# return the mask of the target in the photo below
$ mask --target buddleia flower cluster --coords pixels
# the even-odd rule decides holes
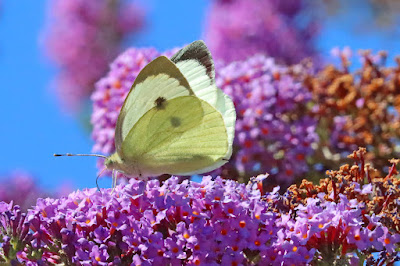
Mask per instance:
[[[259,173],[269,172],[270,176],[267,181],[272,184],[288,185],[308,170],[306,158],[314,153],[312,145],[319,141],[316,131],[317,121],[310,115],[308,106],[311,100],[311,94],[302,84],[301,79],[296,79],[297,75],[308,71],[306,67],[301,65],[296,65],[290,68],[276,64],[274,59],[261,55],[257,55],[244,60],[231,63],[225,66],[220,65],[217,69],[216,85],[230,96],[234,102],[237,115],[236,128],[236,133],[234,141],[234,152],[229,162],[219,170],[222,177],[244,180]]]
[[[305,182],[299,186],[294,185],[282,195],[278,193],[279,187],[270,192],[264,192],[262,182],[269,175],[260,175],[251,179],[247,185],[236,181],[206,176],[198,183],[173,177],[162,183],[158,180],[144,181],[130,180],[129,184],[117,186],[113,193],[108,189],[86,189],[58,199],[38,199],[37,204],[25,214],[20,211],[19,207],[0,202],[0,261],[12,264],[42,265],[48,263],[70,265],[168,265],[314,265],[321,263],[336,265],[391,265],[400,259],[396,251],[400,244],[398,204],[399,191],[396,166],[397,160],[393,160],[390,173],[384,177],[377,175],[377,171],[364,161],[365,151],[360,150],[352,154],[354,166],[344,165],[338,170],[330,172],[330,177],[321,181],[320,186]],[[371,181],[364,186],[366,180]]]
[[[220,173],[224,178],[247,180],[253,175],[266,172],[270,173],[269,183],[278,182],[283,185],[289,185],[295,177],[300,176],[307,171],[306,157],[313,153],[312,144],[319,140],[315,130],[317,123],[308,113],[307,104],[311,99],[311,95],[302,84],[301,80],[296,79],[291,73],[296,69],[282,66],[275,63],[274,59],[261,55],[257,55],[245,60],[227,64],[216,61],[216,84],[233,99],[237,114],[236,131],[233,156],[228,164],[213,173],[214,177]],[[95,141],[93,151],[108,154],[114,152],[114,131],[119,112],[124,100],[140,70],[153,59],[161,54],[152,48],[142,49],[136,49],[132,48],[123,53],[111,64],[109,73],[96,84],[96,91],[92,94],[93,108],[92,120],[93,128],[92,136]],[[305,71],[303,67],[299,65],[296,71]],[[103,168],[101,161],[98,168]],[[173,52],[167,52],[170,56]]]
[[[118,186],[112,195],[110,189],[99,192],[95,189],[74,192],[64,199],[39,199],[37,205],[26,215],[21,216],[18,211],[8,206],[2,217],[4,226],[2,247],[7,247],[0,252],[4,261],[42,263],[47,260],[56,263],[90,265],[114,265],[129,264],[142,265],[187,264],[191,265],[214,264],[240,264],[256,260],[265,263],[275,260],[282,261],[279,255],[294,253],[284,247],[275,248],[277,231],[284,228],[276,223],[278,216],[268,210],[270,205],[262,199],[257,185],[247,187],[234,181],[227,181],[219,178],[214,181],[209,177],[205,177],[201,183],[185,181],[178,184],[178,178],[173,177],[161,184],[156,180],[146,182],[133,180],[126,187]],[[300,248],[301,254],[291,254],[304,263],[311,260],[314,251]],[[17,226],[17,233],[13,233],[15,216],[20,217],[17,224],[23,224],[21,234]],[[18,244],[19,250],[7,251],[10,242]],[[28,224],[31,229],[27,243],[24,229]],[[276,192],[268,197],[272,199],[277,197]]]
[[[400,240],[400,216],[399,211],[400,183],[396,167],[399,162],[399,159],[392,159],[388,174],[382,175],[382,169],[377,169],[371,166],[365,159],[368,155],[365,148],[360,148],[347,157],[355,163],[351,165],[347,164],[341,166],[339,170],[331,170],[327,172],[329,178],[321,179],[318,185],[304,179],[300,186],[293,185],[286,191],[287,203],[292,210],[307,203],[312,199],[319,198],[332,203],[339,203],[348,202],[358,206],[347,207],[349,211],[359,213],[362,218],[358,226],[356,221],[345,221],[346,215],[340,221],[341,231],[336,228],[329,228],[331,224],[337,222],[333,218],[328,224],[327,232],[319,239],[325,242],[327,249],[319,251],[322,258],[327,258],[328,254],[338,257],[351,250],[363,250],[367,265],[392,265],[396,261],[400,261],[400,255],[398,251]],[[327,224],[320,223],[323,216],[316,220],[319,227],[325,227]],[[343,239],[343,233],[348,236]]]
[[[120,51],[122,41],[128,34],[136,32],[143,26],[143,11],[131,1],[119,0],[100,0],[96,1],[76,0],[54,0],[49,2],[49,13],[47,21],[47,27],[44,33],[44,45],[49,56],[58,66],[60,70],[54,85],[64,106],[71,111],[79,110],[94,88],[94,83],[107,72],[108,65]]]
[[[314,104],[312,111],[314,117],[319,120],[318,129],[320,141],[313,160],[313,164],[321,164],[324,169],[329,169],[341,162],[346,162],[346,156],[359,147],[368,147],[368,158],[376,168],[383,169],[389,159],[397,156],[399,151],[400,127],[399,117],[400,105],[400,88],[399,84],[400,62],[397,58],[395,66],[389,67],[385,66],[386,62],[386,52],[381,52],[375,55],[367,51],[360,51],[361,69],[351,69],[351,51],[347,49],[341,50],[335,48],[334,53],[341,59],[341,66],[329,65],[319,72],[306,78],[305,85],[311,92]]]
[[[0,201],[14,204],[19,205],[22,210],[26,210],[34,205],[35,205],[37,198],[44,197],[69,194],[67,192],[68,188],[64,191],[59,191],[55,192],[45,191],[38,185],[34,177],[26,172],[20,171],[15,171],[10,173],[1,175],[0,180],[2,185],[0,187]]]
[[[316,57],[313,41],[318,32],[316,21],[316,10],[317,6],[308,1],[298,0],[275,1],[271,0],[213,0],[207,15],[207,26],[204,34],[211,51],[215,58],[228,62],[245,59],[250,56],[260,53],[272,56],[282,62],[289,64],[298,63],[303,59],[309,57]],[[300,23],[299,16],[304,17]],[[309,12],[312,8],[313,12]]]

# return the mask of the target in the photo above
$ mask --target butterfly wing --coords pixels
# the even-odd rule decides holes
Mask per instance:
[[[142,175],[156,176],[162,174],[191,175],[191,174],[202,173],[211,166],[220,163],[226,163],[224,158],[229,149],[228,138],[224,121],[220,112],[208,103],[195,96],[182,96],[166,101],[163,109],[155,107],[151,109],[138,120],[122,143],[123,160],[135,166]]]
[[[185,95],[193,95],[193,92],[188,82],[174,63],[166,57],[162,56],[157,58],[144,67],[137,77],[132,87],[125,100],[120,112],[117,122],[115,132],[115,143],[117,152],[120,153],[123,140],[125,139],[129,132],[135,124],[145,113],[156,105],[158,99],[164,99],[166,100]]]
[[[217,102],[215,107],[222,115],[226,129],[228,145],[228,149],[222,160],[218,160],[213,164],[200,170],[203,173],[209,172],[222,166],[228,161],[232,154],[232,145],[234,137],[235,131],[236,112],[232,101],[229,96],[223,93],[219,88],[217,91]]]
[[[203,41],[195,41],[178,51],[175,55],[171,57],[171,61],[174,62],[188,81],[196,96],[214,106],[215,106],[217,99],[217,91],[215,85],[215,74],[213,60],[211,54]]]
[[[181,71],[188,81],[195,95],[201,99],[207,102],[218,110],[222,114],[226,127],[228,136],[229,150],[224,158],[229,159],[232,153],[232,147],[235,131],[236,112],[232,100],[215,85],[215,73],[213,60],[211,54],[203,41],[199,40],[188,45],[176,53],[171,59]]]

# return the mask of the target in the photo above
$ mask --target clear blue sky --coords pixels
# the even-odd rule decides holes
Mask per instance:
[[[94,187],[96,174],[95,158],[86,157],[66,158],[55,158],[51,155],[56,152],[90,152],[93,144],[88,133],[75,118],[64,114],[58,106],[55,95],[51,93],[49,84],[54,77],[55,70],[45,57],[39,43],[39,37],[44,25],[45,13],[45,1],[20,0],[16,1],[1,1],[0,26],[0,76],[2,101],[0,105],[1,117],[0,143],[2,150],[0,154],[0,176],[16,169],[22,169],[31,173],[37,178],[40,185],[47,189],[54,189],[65,183],[69,183],[75,188]],[[162,50],[188,43],[201,37],[207,1],[152,0],[147,2],[147,29],[133,45],[152,46]],[[352,49],[371,48],[375,50],[386,49],[393,55],[399,52],[399,39],[365,31],[355,35],[348,27],[357,19],[357,14],[347,19],[331,20],[326,23],[317,44],[323,55],[328,55],[332,47],[349,45]],[[111,182],[107,179],[103,186],[109,186]],[[359,17],[369,12],[361,10]]]

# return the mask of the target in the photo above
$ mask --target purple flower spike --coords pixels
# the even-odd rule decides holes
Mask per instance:
[[[143,24],[143,11],[131,1],[121,0],[114,1],[100,0],[96,1],[74,0],[56,0],[50,2],[48,24],[45,34],[45,45],[51,58],[61,69],[55,83],[56,88],[64,106],[71,111],[76,111],[80,109],[81,105],[93,90],[95,82],[107,71],[108,65],[115,57],[121,48],[121,42],[127,34],[137,32]]]
[[[38,249],[36,249],[34,244],[35,240],[31,232],[29,232],[30,222],[26,218],[26,214],[21,212],[20,207],[16,205],[13,207],[11,203],[0,202],[0,262],[7,262],[12,265],[17,265],[21,258],[27,258],[27,256],[36,257]],[[37,260],[40,261],[40,256]]]
[[[233,178],[238,175],[247,178],[263,173],[270,173],[265,182],[287,186],[296,178],[305,173],[308,169],[305,159],[313,153],[312,144],[318,141],[316,130],[316,121],[312,119],[304,108],[311,99],[311,95],[301,83],[287,74],[289,68],[275,64],[273,59],[260,55],[256,55],[244,61],[236,62],[217,68],[216,83],[223,91],[232,97],[237,112],[236,131],[234,143],[236,150],[229,162],[218,171],[224,177]]]
[[[111,196],[110,190],[97,191],[93,190],[77,191],[64,198],[39,200],[37,206],[28,212],[29,222],[33,235],[27,238],[28,243],[35,250],[42,250],[39,257],[34,260],[39,264],[43,257],[56,263],[91,265],[104,265],[116,262],[123,264],[139,263],[143,265],[166,264],[213,264],[225,261],[244,263],[246,259],[243,252],[249,252],[248,256],[254,256],[267,249],[274,249],[265,244],[274,242],[275,229],[277,225],[271,215],[259,215],[266,212],[268,207],[262,199],[259,191],[234,181],[226,181],[218,178],[213,181],[209,176],[200,183],[186,181],[178,184],[178,178],[173,177],[162,184],[157,181],[147,182],[132,180],[125,186],[119,185]],[[16,210],[13,215],[10,211],[11,206],[3,203],[0,208],[5,211],[3,222],[10,229],[11,237],[3,236],[2,254],[11,254],[11,248],[9,244],[12,238],[16,222],[23,225],[20,231],[17,226],[16,234],[28,236],[25,224],[18,221],[26,216]],[[29,261],[27,257],[21,256],[17,258],[21,262]],[[258,208],[250,207],[254,205]]]
[[[258,53],[268,54],[287,63],[298,63],[301,59],[311,56],[315,56],[315,51],[313,47],[313,39],[317,33],[317,29],[314,17],[309,18],[309,23],[299,23],[298,18],[299,14],[305,13],[309,7],[308,1],[290,0],[283,1],[261,0],[213,0],[208,17],[208,27],[206,31],[206,39],[215,58],[224,60],[230,62],[236,60],[241,60]]]
[[[26,214],[22,213],[19,208],[0,202],[0,261],[32,265],[44,265],[46,261],[56,264],[79,265],[229,265],[307,265],[328,260],[333,263],[354,264],[362,258],[367,258],[368,262],[393,262],[399,258],[396,251],[399,247],[400,234],[386,225],[382,215],[365,213],[365,203],[354,198],[348,198],[344,193],[337,193],[336,200],[332,200],[329,193],[321,192],[298,203],[293,208],[293,194],[278,195],[276,188],[272,193],[261,193],[253,178],[247,185],[235,181],[207,176],[199,183],[185,180],[179,184],[177,176],[162,182],[155,180],[147,182],[131,180],[125,185],[118,185],[112,195],[110,189],[105,189],[100,192],[94,189],[73,192],[67,197],[56,199],[40,199],[35,207]],[[363,196],[363,186],[354,186],[354,191]],[[386,251],[375,258],[369,258],[372,252]]]
[[[0,201],[11,202],[15,204],[20,206],[23,211],[35,205],[37,199],[41,197],[43,198],[51,196],[61,196],[68,193],[66,193],[68,189],[64,191],[59,191],[55,193],[48,191],[43,190],[37,183],[34,177],[26,172],[20,171],[16,171],[0,177],[0,181],[2,184],[0,187]]]

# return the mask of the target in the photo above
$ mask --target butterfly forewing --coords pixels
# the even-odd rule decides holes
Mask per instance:
[[[165,108],[161,109],[154,107],[141,117],[134,126],[122,144],[123,160],[135,162],[143,175],[148,175],[153,176],[166,173],[171,174],[187,175],[203,172],[203,169],[208,168],[218,162],[225,163],[223,159],[229,149],[227,133],[222,115],[212,106],[206,102],[194,96],[183,96],[166,101]]]
[[[196,96],[214,106],[216,104],[217,94],[216,88],[214,84],[215,80],[214,64],[210,53],[203,41],[195,41],[177,52],[171,59],[177,66],[188,81]]]
[[[171,57],[171,61],[177,63],[186,61],[191,60],[195,60],[201,65],[206,68],[206,73],[210,79],[215,80],[215,73],[214,66],[211,54],[208,49],[204,42],[200,40],[198,40],[186,46],[177,52],[176,54]]]
[[[139,118],[156,105],[158,99],[167,99],[165,100],[187,95],[193,95],[193,93],[188,82],[174,63],[164,56],[161,56],[149,63],[138,75],[121,109],[118,119],[115,132],[115,143],[117,152],[121,152],[121,146],[123,141],[126,137]]]

